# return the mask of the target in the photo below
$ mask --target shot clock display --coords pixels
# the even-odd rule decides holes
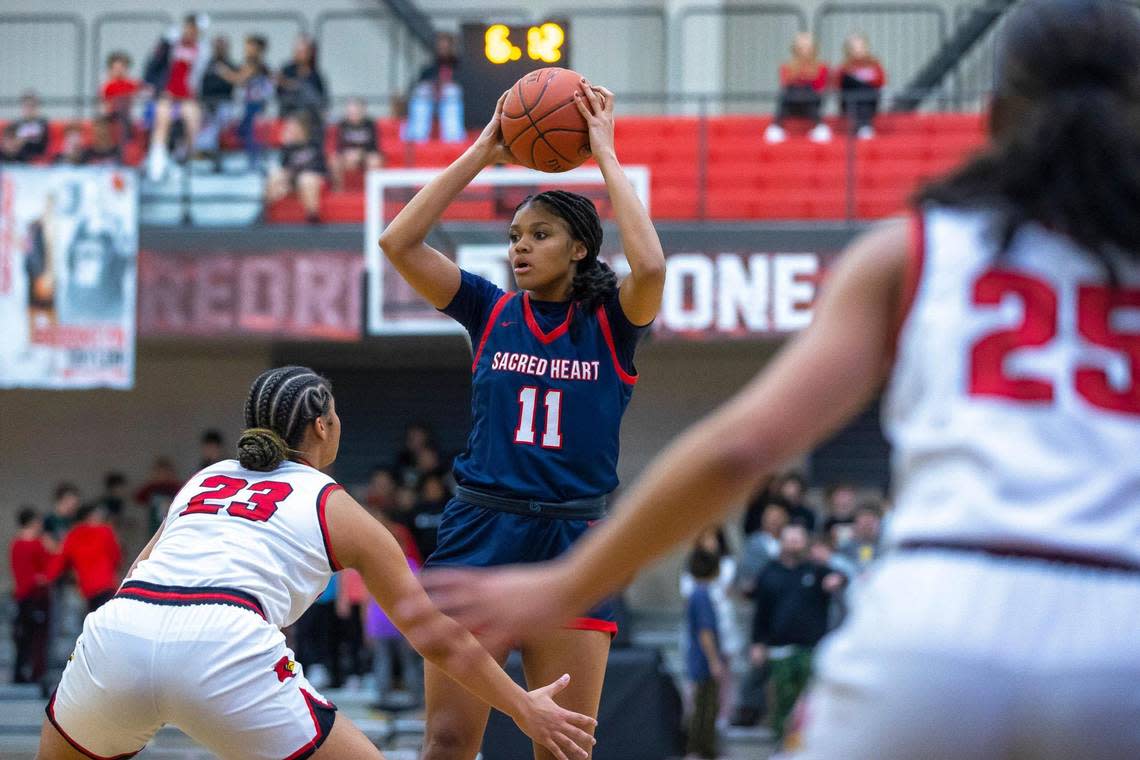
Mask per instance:
[[[466,126],[470,129],[481,128],[489,118],[499,96],[525,74],[533,70],[550,66],[570,67],[570,38],[567,20],[545,20],[531,25],[490,24],[463,24],[462,29],[462,64],[459,69],[459,83],[463,87],[464,111]]]

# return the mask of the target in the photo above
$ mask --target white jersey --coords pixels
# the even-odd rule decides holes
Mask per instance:
[[[929,208],[924,214],[923,249],[915,299],[900,333],[897,356],[884,409],[884,427],[892,445],[897,508],[888,528],[889,543],[934,542],[1050,549],[1140,565],[1140,267],[1120,261],[1120,287],[1112,289],[1102,265],[1067,238],[1032,224],[1023,228],[1000,259],[987,233],[987,214]]]
[[[333,479],[308,465],[288,461],[269,473],[243,469],[236,460],[227,460],[203,469],[189,480],[174,500],[163,525],[161,536],[148,559],[140,563],[129,579],[166,587],[220,587],[238,590],[255,598],[268,622],[280,627],[291,625],[326,587],[333,572],[340,570],[331,551],[324,516],[325,504],[330,494],[341,487]]]

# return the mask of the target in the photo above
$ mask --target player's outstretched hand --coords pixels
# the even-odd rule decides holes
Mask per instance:
[[[577,614],[559,592],[565,586],[558,574],[556,562],[530,566],[489,569],[441,569],[425,571],[420,579],[436,607],[446,615],[456,620],[478,636],[488,648],[512,647],[537,632],[555,629]]]
[[[553,697],[569,685],[570,677],[567,673],[553,683],[528,693],[527,706],[515,720],[521,730],[535,742],[545,747],[559,760],[582,760],[588,757],[595,743],[592,731],[597,725],[593,718],[564,709],[555,703]]]
[[[497,102],[495,110],[492,117],[477,139],[475,144],[483,150],[485,156],[484,160],[487,166],[512,162],[512,157],[509,150],[504,144],[501,123],[503,107],[509,91],[502,94]]]
[[[575,102],[588,127],[591,152],[596,159],[606,154],[616,156],[614,132],[614,94],[605,87],[592,85],[584,77],[580,83],[580,91],[575,94]]]

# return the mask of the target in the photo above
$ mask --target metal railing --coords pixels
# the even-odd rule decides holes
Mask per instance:
[[[5,57],[4,72],[0,82],[0,97],[17,97],[25,90],[34,90],[44,99],[83,93],[86,37],[86,26],[78,14],[37,13],[33,14],[0,14],[0,49]]]

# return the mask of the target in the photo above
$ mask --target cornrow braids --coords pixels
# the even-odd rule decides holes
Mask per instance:
[[[263,450],[279,448],[267,445],[265,431],[275,434],[288,450],[293,450],[300,444],[307,426],[314,420],[328,413],[332,399],[331,385],[328,380],[307,367],[288,366],[265,371],[257,377],[251,386],[245,405],[245,422],[247,429],[238,448],[248,439],[252,445],[255,441]],[[285,458],[284,454],[274,463],[274,467]],[[259,435],[248,435],[255,432]]]
[[[606,264],[598,259],[603,237],[603,232],[599,215],[593,201],[583,195],[561,190],[553,190],[526,197],[518,208],[534,203],[541,203],[566,222],[572,238],[582,243],[586,248],[586,257],[578,262],[577,270],[571,285],[570,299],[582,313],[592,313],[616,292],[618,285],[616,276]]]

